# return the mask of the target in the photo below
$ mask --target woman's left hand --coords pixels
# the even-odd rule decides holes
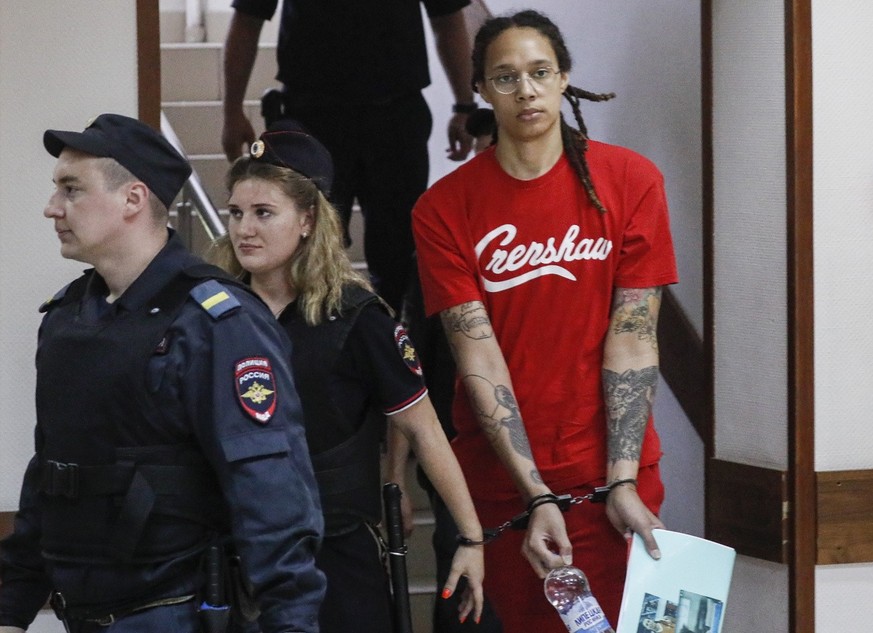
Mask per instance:
[[[609,493],[606,503],[606,514],[613,526],[629,541],[633,533],[637,533],[642,536],[649,554],[655,559],[660,559],[660,551],[652,533],[652,529],[665,527],[662,521],[647,508],[640,498],[635,488],[631,486],[619,486]]]

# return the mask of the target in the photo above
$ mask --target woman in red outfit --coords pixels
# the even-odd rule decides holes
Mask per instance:
[[[659,556],[651,529],[663,526],[657,515],[664,494],[657,466],[661,452],[650,414],[658,377],[657,319],[663,285],[677,282],[662,175],[650,161],[628,149],[589,140],[579,108],[579,98],[598,101],[610,98],[570,86],[571,58],[558,27],[539,12],[525,11],[487,21],[476,35],[473,57],[475,87],[494,112],[497,125],[496,144],[435,184],[418,200],[413,220],[426,312],[440,314],[458,366],[458,385],[452,418],[459,434],[453,443],[483,524],[493,526],[534,505],[525,533],[508,531],[484,548],[490,575],[485,587],[508,633],[563,631],[564,627],[542,594],[542,578],[551,569],[571,562],[587,572],[593,591],[615,626],[623,587],[628,535],[634,531],[643,536],[652,555]],[[614,484],[605,504],[576,504],[564,515],[554,503],[536,504],[552,494],[582,495],[604,484]],[[560,113],[563,98],[569,100],[579,129],[568,126]]]

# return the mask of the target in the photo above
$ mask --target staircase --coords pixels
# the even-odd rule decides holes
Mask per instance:
[[[161,45],[161,75],[162,109],[179,138],[192,166],[199,176],[211,201],[225,218],[228,193],[224,185],[224,178],[229,166],[221,148],[222,51],[224,38],[231,15],[229,11],[208,11],[204,16],[206,42],[184,42],[186,32],[184,11],[164,10],[164,5],[172,3],[162,1],[160,19]],[[244,108],[257,134],[263,132],[263,121],[260,115],[260,97],[266,89],[277,85],[275,79],[276,20],[265,23],[256,61],[245,97]],[[350,230],[353,242],[348,253],[357,268],[365,268],[363,249],[363,221],[359,208],[352,211]],[[194,250],[202,253],[209,244],[205,234],[194,234],[191,243]]]
[[[160,0],[162,108],[210,199],[225,220],[227,193],[224,186],[224,178],[229,165],[221,149],[222,46],[230,16],[230,11],[207,11],[200,22],[202,26],[186,27],[186,17],[182,1]],[[415,530],[407,543],[409,550],[407,559],[414,632],[419,633],[432,633],[431,610],[436,593],[434,560],[431,545],[433,522],[427,497],[417,484],[411,463],[407,479],[415,513]],[[265,24],[257,58],[244,103],[249,118],[258,134],[264,129],[260,115],[260,95],[268,88],[274,86],[276,26],[276,19]],[[354,209],[350,228],[353,241],[349,254],[357,268],[366,269],[363,253],[363,226],[360,210]],[[173,217],[176,227],[190,227],[189,244],[194,251],[203,254],[209,244],[209,237],[197,219]],[[193,43],[186,42],[186,31],[195,37],[203,37],[206,41]]]

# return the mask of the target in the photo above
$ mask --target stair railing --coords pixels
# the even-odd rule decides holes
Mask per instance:
[[[185,5],[185,16],[186,20],[185,37],[185,41],[190,43],[206,41],[206,35],[204,9],[204,4],[203,0],[186,0]]]
[[[227,231],[215,206],[209,197],[196,170],[192,169],[192,173],[183,187],[180,201],[176,204],[177,220],[177,229],[190,248],[193,240],[193,220],[195,216],[200,220],[203,228],[210,241],[224,235]],[[180,141],[165,114],[161,111],[161,130],[166,139],[184,156],[187,156]]]

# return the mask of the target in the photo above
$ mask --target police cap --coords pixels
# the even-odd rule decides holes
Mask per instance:
[[[66,146],[94,156],[112,158],[141,180],[168,209],[192,171],[186,159],[162,136],[150,126],[135,119],[117,114],[101,114],[88,124],[83,132],[46,130],[43,139],[44,146],[51,155],[58,157]]]
[[[333,162],[330,154],[324,145],[306,131],[301,124],[293,120],[285,119],[277,122],[261,135],[258,141],[252,144],[250,154],[253,160],[291,169],[309,178],[327,196],[330,191],[334,175]]]

